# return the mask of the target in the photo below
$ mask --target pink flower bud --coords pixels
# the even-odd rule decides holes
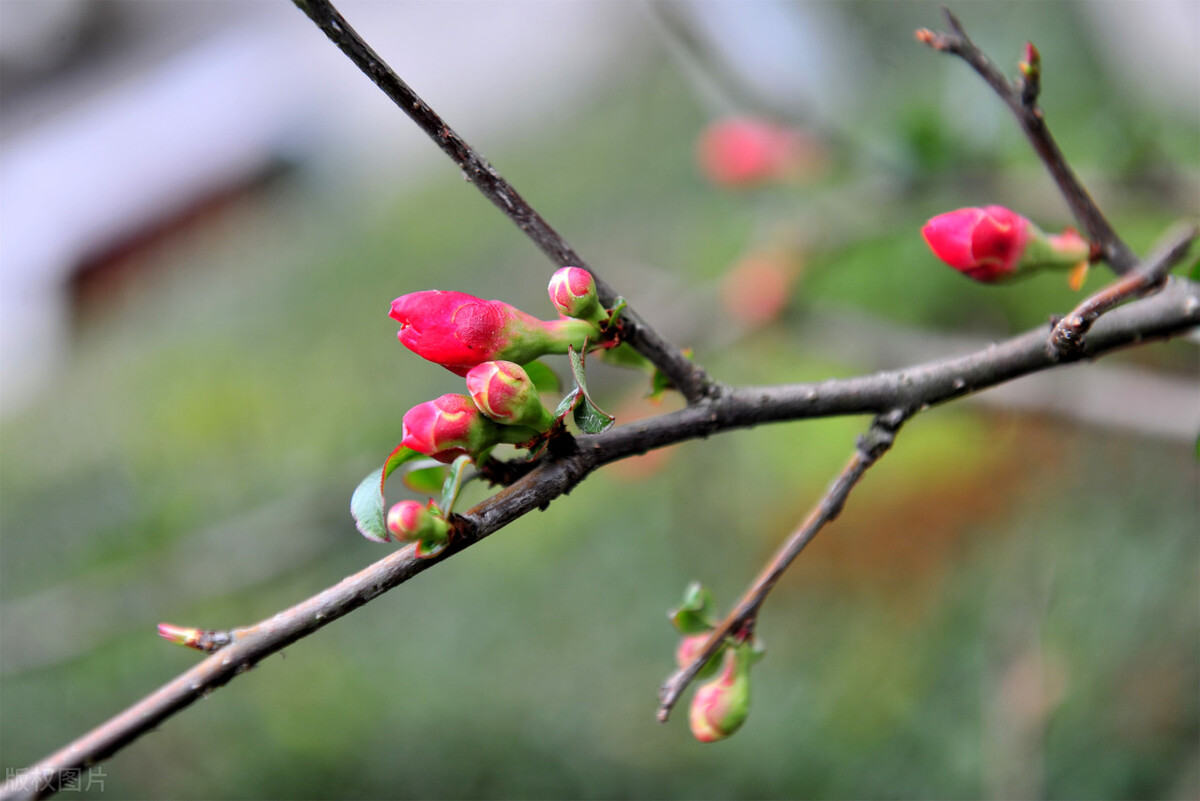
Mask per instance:
[[[446,394],[434,400],[425,402],[413,407],[404,415],[401,445],[448,463],[458,456],[466,453],[480,438],[480,430],[486,422],[468,396],[453,394]]]
[[[805,178],[819,170],[825,160],[820,144],[798,131],[758,119],[729,119],[712,124],[704,131],[698,143],[697,156],[702,173],[715,184],[732,187],[748,186],[775,180]]]
[[[484,300],[459,292],[431,290],[401,296],[392,302],[390,316],[402,324],[398,336],[402,344],[423,358],[441,365],[459,375],[465,375],[470,368],[487,361],[503,359],[525,364],[547,353],[566,353],[568,344],[580,348],[586,336],[595,337],[596,327],[580,321],[543,322],[502,301]]]
[[[554,422],[553,416],[541,402],[536,388],[526,372],[520,365],[507,361],[489,361],[473,368],[466,374],[466,384],[472,400],[477,408],[487,417],[500,424],[526,426],[539,431],[547,431]]]
[[[1033,227],[1027,219],[1001,206],[989,206],[985,208],[966,208],[940,215],[928,221],[922,230],[922,234],[928,245],[939,258],[955,269],[976,280],[987,283],[997,282],[1011,276],[1016,272]]]
[[[695,738],[702,742],[714,742],[730,736],[743,724],[747,716],[750,698],[749,673],[750,658],[747,645],[727,649],[720,673],[712,680],[701,685],[692,699],[689,716],[690,728]]]
[[[457,456],[465,454],[474,456],[483,450],[501,442],[522,443],[534,438],[538,432],[523,426],[498,425],[483,415],[469,396],[458,394],[446,394],[434,400],[419,404],[408,411],[403,418],[401,445],[445,463],[452,463]]]
[[[592,275],[586,270],[576,267],[569,266],[562,268],[554,273],[549,284],[548,290],[551,301],[559,312],[568,317],[583,319],[598,323],[608,317],[598,299],[596,284]]]
[[[396,540],[408,542],[421,542],[427,545],[439,545],[448,541],[449,523],[436,511],[431,500],[426,506],[414,500],[406,500],[394,504],[389,510],[386,517],[387,528]]]

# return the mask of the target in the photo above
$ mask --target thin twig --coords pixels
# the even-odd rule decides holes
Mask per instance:
[[[32,784],[16,776],[0,789],[0,799],[40,798],[52,794],[78,770],[97,764],[200,698],[271,655],[488,536],[532,510],[541,508],[572,489],[597,467],[670,444],[770,422],[863,413],[885,414],[895,408],[918,410],[1077,359],[1096,358],[1126,346],[1168,338],[1200,325],[1200,284],[1172,277],[1162,292],[1114,310],[1097,321],[1080,352],[1058,361],[1046,353],[1044,327],[968,355],[856,378],[772,387],[742,387],[671,414],[614,428],[604,434],[578,437],[575,450],[536,466],[529,474],[456,519],[453,539],[447,549],[431,559],[415,559],[411,547],[396,551],[334,586],[258,624],[238,631],[234,642],[110,720],[30,768],[22,776],[46,777],[44,782]]]
[[[362,71],[453,160],[467,180],[495,205],[547,256],[558,266],[572,265],[588,270],[595,278],[601,301],[608,307],[617,301],[617,294],[482,155],[468,144],[424,101],[391,68],[346,21],[329,0],[292,0],[341,50]],[[630,307],[622,312],[625,339],[659,368],[692,404],[710,393],[719,393],[719,388],[699,366],[663,337]]]
[[[1022,81],[1022,87],[1015,86],[988,58],[967,35],[958,19],[947,9],[942,9],[952,33],[936,32],[925,29],[917,31],[917,39],[936,50],[955,54],[969,64],[1010,108],[1034,149],[1054,179],[1073,214],[1095,249],[1116,273],[1123,275],[1136,269],[1137,258],[1118,235],[1070,167],[1050,132],[1041,108],[1036,105],[1037,91],[1022,90],[1029,83]]]
[[[803,522],[778,549],[766,566],[721,623],[714,628],[704,646],[694,654],[691,661],[673,673],[660,687],[657,717],[660,722],[666,722],[673,707],[704,665],[710,660],[729,637],[745,638],[752,633],[759,611],[768,594],[797,556],[825,526],[839,516],[850,493],[870,467],[889,450],[900,427],[910,414],[910,410],[898,409],[876,417],[867,433],[859,438],[855,452],[846,466]]]
[[[1198,234],[1196,226],[1184,226],[1168,233],[1164,241],[1141,266],[1088,298],[1054,325],[1048,343],[1051,355],[1060,357],[1082,347],[1083,337],[1100,316],[1128,300],[1145,296],[1161,289],[1171,269],[1185,257]]]

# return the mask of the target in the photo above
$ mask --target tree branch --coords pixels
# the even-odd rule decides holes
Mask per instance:
[[[1116,309],[1100,318],[1080,349],[1060,360],[1048,354],[1044,327],[967,355],[855,378],[771,387],[739,387],[679,411],[613,429],[603,434],[577,437],[575,448],[541,463],[521,479],[455,519],[454,533],[448,548],[431,559],[416,559],[411,546],[397,551],[309,599],[255,625],[235,631],[235,641],[137,703],[3,785],[0,799],[40,798],[54,793],[73,772],[97,764],[200,698],[269,656],[501,529],[509,523],[569,492],[592,471],[605,464],[678,442],[765,423],[863,413],[887,414],[896,408],[911,413],[1042,370],[1080,359],[1093,359],[1127,346],[1165,339],[1200,325],[1200,285],[1172,276],[1162,292]],[[22,776],[46,777],[43,782],[22,781]]]
[[[1054,325],[1048,344],[1051,354],[1060,357],[1080,347],[1084,335],[1101,315],[1130,299],[1145,296],[1159,290],[1163,285],[1171,269],[1185,257],[1198,233],[1196,226],[1184,226],[1167,234],[1165,240],[1143,264],[1087,299]]]
[[[570,441],[513,483],[454,520],[450,544],[433,558],[417,559],[414,545],[398,550],[315,596],[253,626],[229,632],[231,643],[123,712],[5,783],[0,799],[37,798],[56,793],[75,771],[95,765],[271,654],[308,635],[566,493],[601,465],[677,442],[764,423],[870,412],[879,415],[854,457],[818,507],[788,541],[717,632],[748,625],[781,573],[824,524],[834,518],[864,471],[888,449],[901,422],[928,407],[1071,361],[1096,358],[1126,346],[1167,338],[1200,325],[1200,285],[1180,278],[1166,278],[1161,292],[1105,313],[1112,298],[1097,296],[1074,314],[1088,318],[1089,335],[1064,352],[1047,347],[1047,332],[1041,327],[971,354],[856,378],[780,386],[723,389],[627,309],[629,340],[658,365],[690,401],[687,409]],[[473,183],[559,265],[586,266],[554,230],[474,151],[398,78],[325,0],[294,0],[334,42],[450,155]],[[964,34],[957,20],[946,12],[955,34],[919,33],[930,46],[962,55],[1009,104],[1092,240],[1117,272],[1129,273],[1138,264],[1074,176],[1050,136],[1035,105],[1037,85],[1016,91]],[[1177,244],[1149,261],[1142,288],[1158,286],[1157,272],[1183,245]],[[664,713],[692,676],[676,674],[663,689]],[[597,278],[608,303],[615,294]]]
[[[803,522],[778,549],[764,569],[723,620],[713,629],[703,647],[694,654],[690,662],[673,673],[660,688],[657,715],[659,722],[666,722],[673,707],[702,668],[717,652],[729,637],[744,639],[751,635],[760,609],[767,596],[793,561],[824,527],[839,516],[850,493],[872,465],[891,448],[896,434],[910,412],[904,410],[894,410],[876,417],[866,435],[859,438],[855,452],[846,466]]]
[[[467,180],[498,208],[547,256],[558,266],[576,266],[588,270],[594,276],[601,301],[610,308],[617,301],[617,294],[499,173],[483,156],[466,142],[426,103],[408,86],[347,22],[329,0],[292,0],[361,71],[365,74],[453,160]],[[667,341],[629,306],[622,313],[626,340],[658,367],[691,404],[719,390],[702,368],[693,362],[677,347]]]
[[[947,9],[942,9],[952,33],[938,32],[922,29],[917,31],[917,39],[936,50],[955,54],[969,64],[1010,108],[1029,141],[1057,184],[1066,202],[1094,248],[1116,273],[1123,275],[1136,269],[1138,259],[1118,235],[1070,167],[1049,130],[1042,110],[1036,103],[1041,80],[1035,68],[1032,78],[1026,79],[1020,87],[1014,85],[988,58],[967,35],[958,19]]]

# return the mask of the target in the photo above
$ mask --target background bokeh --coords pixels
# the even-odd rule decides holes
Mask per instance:
[[[667,727],[654,722],[655,689],[671,669],[675,637],[663,614],[697,578],[729,604],[846,460],[866,418],[802,422],[722,435],[607,468],[566,497],[263,663],[106,762],[93,798],[1194,798],[1200,791],[1200,555],[1196,345],[1176,340],[1065,369],[921,415],[776,589],[758,627],[769,654],[755,669],[752,716],[735,738],[713,746],[692,741],[682,708]],[[398,441],[403,411],[460,384],[398,346],[386,304],[401,293],[437,287],[497,298],[549,318],[544,287],[553,268],[290,3],[4,3],[0,4],[0,192],[5,306],[0,481],[0,762],[9,772],[38,759],[193,665],[198,656],[154,636],[157,621],[221,628],[251,623],[315,593],[387,552],[356,534],[346,509],[351,490]],[[1056,274],[995,288],[972,284],[933,260],[917,233],[928,216],[959,206],[1003,203],[1058,231],[1070,216],[1005,110],[963,64],[915,44],[912,30],[941,24],[936,4],[346,4],[347,19],[647,317],[724,381],[763,384],[851,375],[960,353],[1040,323],[1078,298]],[[1200,214],[1200,117],[1196,54],[1200,9],[1186,3],[964,4],[957,9],[974,38],[1010,71],[1028,38],[1043,52],[1045,109],[1061,144],[1118,229],[1142,253],[1171,221]],[[822,141],[821,167],[801,181],[734,191],[707,182],[696,167],[695,140],[711,121],[730,114],[770,115]],[[774,260],[790,281],[780,312],[765,320],[737,314],[729,277],[747,258]],[[625,420],[650,413],[643,378],[599,369],[591,383],[597,400]]]

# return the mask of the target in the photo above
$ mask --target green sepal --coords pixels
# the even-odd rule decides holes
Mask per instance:
[[[669,610],[668,615],[670,621],[680,633],[687,635],[703,633],[714,628],[717,622],[713,616],[714,603],[711,594],[698,582],[691,582],[686,588],[683,600],[679,606]]]
[[[467,466],[472,464],[471,457],[464,455],[456,458],[453,462],[442,486],[442,493],[439,508],[443,516],[448,517],[452,512],[463,482],[463,474]]]
[[[433,557],[442,552],[447,547],[448,542],[423,541],[418,541],[414,550],[414,556],[419,559],[425,559]]]
[[[539,394],[558,394],[561,390],[561,381],[556,373],[548,366],[540,361],[532,361],[522,366]]]
[[[390,453],[382,467],[369,474],[358,486],[352,495],[350,509],[352,517],[359,532],[372,541],[383,543],[389,540],[385,519],[385,500],[383,490],[387,477],[404,463],[421,457],[421,454],[403,446],[399,446]]]
[[[585,434],[599,434],[609,429],[615,423],[615,418],[602,410],[591,400],[587,388],[584,367],[584,358],[582,353],[575,351],[573,347],[569,347],[568,354],[573,377],[577,386],[578,396],[574,401],[573,414],[574,421]],[[559,409],[563,408],[561,403]]]
[[[405,472],[402,478],[404,485],[415,493],[432,497],[440,492],[447,474],[445,465],[435,460],[428,460],[428,464],[423,460]]]

